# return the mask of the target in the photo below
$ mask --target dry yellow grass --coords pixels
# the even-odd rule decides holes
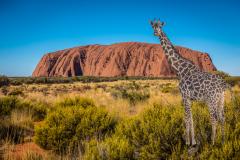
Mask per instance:
[[[25,128],[31,128],[33,127],[32,118],[32,114],[30,112],[26,111],[13,110],[11,113],[11,115],[10,119],[11,123],[21,126]]]
[[[141,112],[147,107],[154,103],[160,102],[164,104],[181,104],[181,95],[177,92],[178,88],[178,80],[135,80],[136,85],[137,83],[142,88],[146,88],[150,95],[149,99],[143,102],[138,103],[133,106],[125,99],[119,98],[114,98],[111,94],[112,90],[117,86],[126,86],[134,82],[133,81],[121,80],[118,81],[110,82],[88,83],[77,82],[70,84],[33,84],[17,86],[11,86],[8,88],[9,92],[16,90],[21,90],[23,93],[23,98],[28,99],[32,101],[38,101],[43,102],[47,104],[53,104],[57,102],[62,100],[67,97],[77,97],[75,96],[87,97],[93,99],[97,106],[105,106],[108,111],[121,117],[135,115]],[[162,86],[167,85],[173,87],[176,93],[166,92],[168,93],[162,91]],[[230,102],[230,93],[227,89],[226,94],[226,102]],[[239,93],[240,89],[237,85],[232,90]]]

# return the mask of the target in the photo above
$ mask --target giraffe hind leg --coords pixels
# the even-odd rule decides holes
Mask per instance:
[[[217,121],[216,117],[217,116],[213,114],[215,113],[209,115],[211,115],[211,120],[212,130],[212,134],[211,138],[213,146],[215,144],[216,130]]]
[[[217,101],[210,100],[212,101],[208,102],[209,111],[210,113],[210,117],[212,128],[212,133],[211,138],[213,146],[215,143],[216,131],[216,127],[218,120],[218,116]]]
[[[190,120],[191,134],[191,142],[192,146],[195,146],[196,144],[195,136],[194,132],[194,128],[193,121],[192,113],[190,113]]]
[[[185,115],[185,121],[186,135],[186,145],[189,146],[190,146],[190,126],[189,121],[186,117],[188,116]]]
[[[218,114],[218,121],[220,122],[221,126],[222,140],[222,145],[224,143],[225,137],[225,130],[224,126],[225,122],[224,107],[224,92],[221,96],[219,103]]]

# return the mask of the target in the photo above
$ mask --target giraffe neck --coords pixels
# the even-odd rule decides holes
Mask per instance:
[[[196,66],[190,61],[181,56],[177,50],[175,48],[166,35],[162,30],[159,37],[159,38],[161,42],[161,45],[168,61],[170,65],[174,70],[178,76],[182,77],[190,70],[195,71],[199,71],[198,67]]]

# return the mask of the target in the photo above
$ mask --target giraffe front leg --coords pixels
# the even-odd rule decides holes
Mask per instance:
[[[213,146],[215,144],[216,130],[217,120],[216,116],[216,112],[214,111],[213,110],[210,114],[211,117],[209,118],[211,118],[212,132],[211,138]]]
[[[211,140],[212,138],[212,144],[214,145],[215,144],[216,130],[216,121],[214,118],[212,121],[212,135]]]
[[[186,131],[186,145],[190,145],[190,140],[192,141],[192,145],[195,145],[196,144],[194,136],[193,122],[192,118],[191,107],[191,101],[187,99],[183,99],[183,101],[185,108],[185,117],[184,121],[185,119]],[[190,132],[191,134],[191,140],[190,137]]]
[[[190,121],[188,117],[189,117],[187,112],[186,111],[185,109],[185,117],[184,117],[186,132],[186,145],[189,146],[190,146],[190,122],[189,124]]]
[[[190,112],[190,120],[191,134],[191,138],[192,146],[195,146],[196,144],[195,136],[194,129],[193,121],[192,112]]]
[[[215,143],[216,132],[216,128],[218,117],[217,102],[218,101],[215,101],[211,102],[208,104],[210,113],[210,116],[212,128],[212,133],[211,138],[213,146]]]

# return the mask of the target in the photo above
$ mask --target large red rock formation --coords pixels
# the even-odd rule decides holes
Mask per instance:
[[[166,77],[175,76],[167,61],[160,44],[153,44],[133,42],[127,43],[120,43],[109,45],[94,45],[82,46],[63,50],[51,53],[44,55],[31,76],[35,77],[39,77],[43,76],[45,77],[58,76],[77,76],[81,75],[88,76],[105,76],[109,77],[118,76],[145,76]],[[182,56],[194,62],[201,69],[208,72],[216,70],[215,66],[214,66],[210,57],[207,53],[203,53],[182,47],[175,46],[176,48]]]

